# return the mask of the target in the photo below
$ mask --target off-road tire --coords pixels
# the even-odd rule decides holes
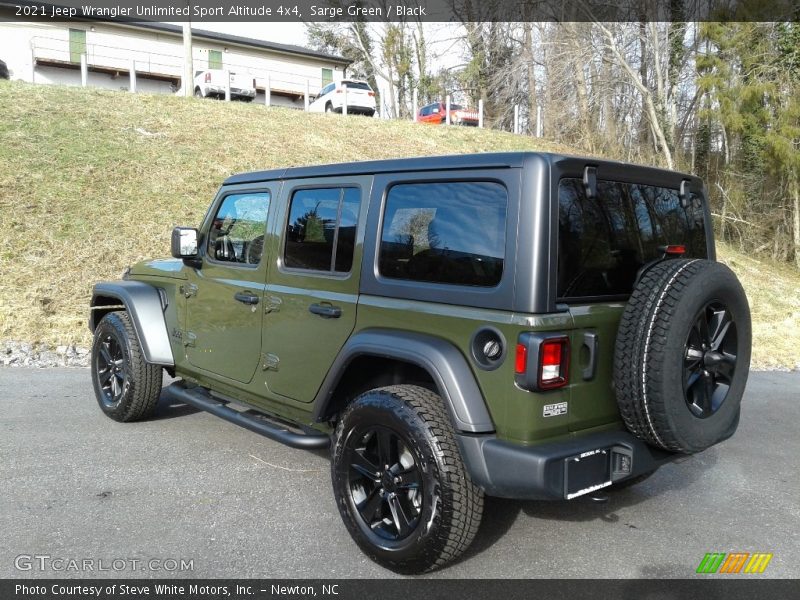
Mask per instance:
[[[369,557],[388,568],[401,573],[417,573],[435,569],[455,559],[469,547],[479,527],[483,508],[483,492],[469,480],[442,398],[428,389],[412,385],[395,385],[368,391],[352,401],[337,424],[332,461],[332,483],[338,508],[345,525],[355,541]],[[398,540],[385,539],[370,527],[360,513],[352,489],[358,489],[359,472],[352,468],[352,449],[360,445],[366,431],[367,440],[363,447],[364,457],[372,440],[370,431],[377,431],[376,436],[383,434],[395,435],[410,453],[419,469],[422,499],[415,525],[407,536]],[[377,520],[388,511],[380,506]],[[388,524],[380,527],[392,528],[390,515]]]
[[[144,359],[142,349],[128,313],[123,311],[114,311],[105,315],[98,325],[94,333],[91,360],[92,379],[98,404],[105,414],[116,421],[127,422],[145,419],[151,415],[158,402],[162,385],[162,367],[147,363]],[[118,385],[121,392],[118,398],[113,397],[110,390],[103,389],[108,380],[105,376],[107,369],[103,369],[110,346],[114,349],[121,360],[122,380]]]
[[[727,266],[716,262],[699,259],[670,259],[656,264],[647,270],[636,285],[622,316],[617,335],[614,362],[614,386],[621,415],[629,430],[647,443],[673,452],[692,453],[700,451],[731,436],[739,425],[740,405],[748,374],[751,345],[751,327],[748,303],[740,282]],[[699,350],[703,319],[706,319],[706,337],[712,343],[712,328],[720,335],[720,351],[712,356],[710,342],[706,350]],[[706,414],[690,399],[707,396],[709,400]],[[725,318],[733,324],[724,328]]]

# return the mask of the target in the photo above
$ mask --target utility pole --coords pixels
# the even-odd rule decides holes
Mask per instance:
[[[193,70],[192,47],[191,28],[191,22],[187,21],[182,24],[184,53],[184,63],[182,87],[184,96],[189,97],[193,95],[193,81],[194,77]],[[189,1],[186,5],[189,6]]]

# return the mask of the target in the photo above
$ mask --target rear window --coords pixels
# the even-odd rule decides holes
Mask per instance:
[[[367,83],[363,82],[347,81],[343,81],[342,84],[346,84],[348,90],[360,90],[371,91],[370,87]]]
[[[507,193],[503,185],[493,182],[438,182],[393,185],[387,196],[381,237],[379,269],[381,275],[396,279],[470,286],[493,287],[500,282],[504,265]]]
[[[597,198],[588,200],[581,179],[562,179],[559,186],[559,264],[557,293],[559,298],[593,298],[630,295],[637,271],[642,265],[662,255],[659,246],[671,244],[682,244],[686,246],[686,257],[705,258],[707,253],[703,208],[699,197],[692,193],[687,208],[682,208],[677,190],[654,186],[597,180]]]

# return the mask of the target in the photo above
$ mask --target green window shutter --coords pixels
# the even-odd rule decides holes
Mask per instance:
[[[208,57],[208,65],[209,69],[223,69],[222,51],[209,50]]]
[[[321,87],[325,86],[333,81],[333,73],[332,69],[326,68],[322,68],[322,82]]]
[[[83,30],[69,29],[69,40],[70,62],[73,63],[80,63],[81,55],[86,53],[86,32]]]

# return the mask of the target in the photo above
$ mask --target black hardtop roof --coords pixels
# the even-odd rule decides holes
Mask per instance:
[[[398,172],[452,170],[520,168],[529,160],[539,158],[550,164],[579,161],[595,165],[607,165],[617,171],[621,169],[638,171],[639,176],[658,175],[657,179],[663,180],[665,176],[673,179],[676,175],[687,178],[697,179],[689,175],[681,174],[663,169],[589,157],[572,156],[543,152],[523,152],[482,153],[432,156],[338,163],[310,166],[291,167],[243,173],[231,176],[224,181],[224,185],[240,184],[289,179],[335,176],[346,176]]]

